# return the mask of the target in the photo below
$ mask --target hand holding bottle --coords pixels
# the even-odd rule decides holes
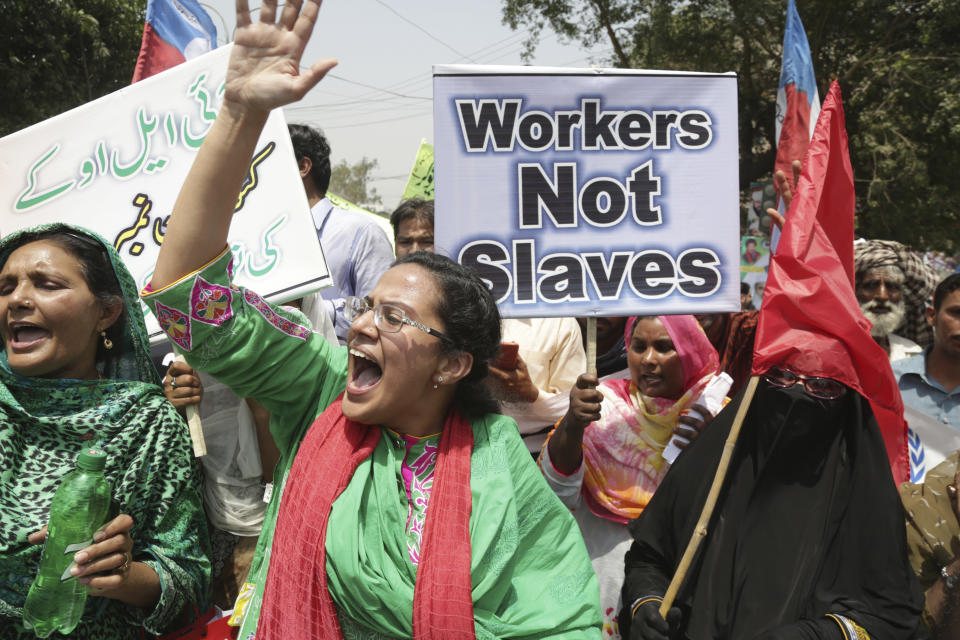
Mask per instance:
[[[94,544],[79,551],[74,555],[75,566],[71,571],[81,584],[87,585],[90,594],[101,595],[105,591],[116,589],[124,584],[129,576],[132,562],[133,542],[129,534],[134,521],[129,515],[121,514],[108,523],[94,534]]]
[[[120,514],[93,534],[93,544],[76,552],[72,560],[77,564],[71,568],[70,572],[80,583],[88,586],[88,592],[92,595],[110,596],[106,592],[122,586],[129,576],[131,567],[134,563],[132,559],[133,543],[129,533],[134,521],[128,514]],[[47,534],[47,526],[31,535],[27,539],[34,544],[42,544]]]

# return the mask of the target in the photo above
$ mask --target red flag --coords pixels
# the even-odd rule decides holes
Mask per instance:
[[[834,81],[824,102],[804,162],[804,166],[776,254],[772,256],[756,336],[753,373],[758,376],[777,364],[804,375],[826,377],[841,381],[868,399],[883,436],[896,484],[909,479],[907,433],[901,397],[885,351],[870,336],[870,324],[864,317],[854,292],[853,254],[855,193],[839,85]]]

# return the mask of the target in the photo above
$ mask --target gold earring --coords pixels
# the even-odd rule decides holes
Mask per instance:
[[[103,345],[105,349],[109,350],[113,348],[113,341],[107,337],[105,330],[100,332],[103,341]]]

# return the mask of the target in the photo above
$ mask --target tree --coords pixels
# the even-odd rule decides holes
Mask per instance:
[[[382,199],[375,188],[370,185],[372,172],[377,168],[379,162],[375,159],[364,158],[354,164],[349,164],[343,159],[332,168],[329,191],[345,199],[369,209],[376,205],[382,204]]]
[[[3,107],[0,111],[0,136],[8,134],[110,93],[130,83],[141,43],[146,0],[0,0],[0,85],[4,90]]]
[[[821,97],[832,79],[838,78],[843,91],[852,160],[857,183],[858,233],[866,237],[896,239],[919,248],[960,249],[960,194],[953,186],[953,176],[960,167],[960,16],[950,0],[798,0],[798,9],[807,31]],[[529,52],[546,25],[563,37],[590,47],[606,41],[614,52],[608,63],[618,67],[736,71],[739,77],[741,190],[754,180],[768,177],[773,167],[775,98],[779,77],[786,2],[782,0],[503,0],[503,21],[512,27],[529,29]]]

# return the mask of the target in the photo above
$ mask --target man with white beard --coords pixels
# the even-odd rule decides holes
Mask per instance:
[[[893,333],[903,325],[906,315],[906,307],[903,297],[903,286],[905,278],[899,267],[887,266],[866,271],[857,282],[856,293],[864,315],[872,324],[871,335],[886,350],[892,362],[901,359],[922,353],[922,349],[916,342]]]
[[[873,325],[871,334],[889,355],[891,362],[919,354],[932,339],[924,311],[937,280],[936,273],[922,261],[919,255],[898,242],[879,240],[862,240],[855,243],[855,288],[857,297],[865,316]]]

